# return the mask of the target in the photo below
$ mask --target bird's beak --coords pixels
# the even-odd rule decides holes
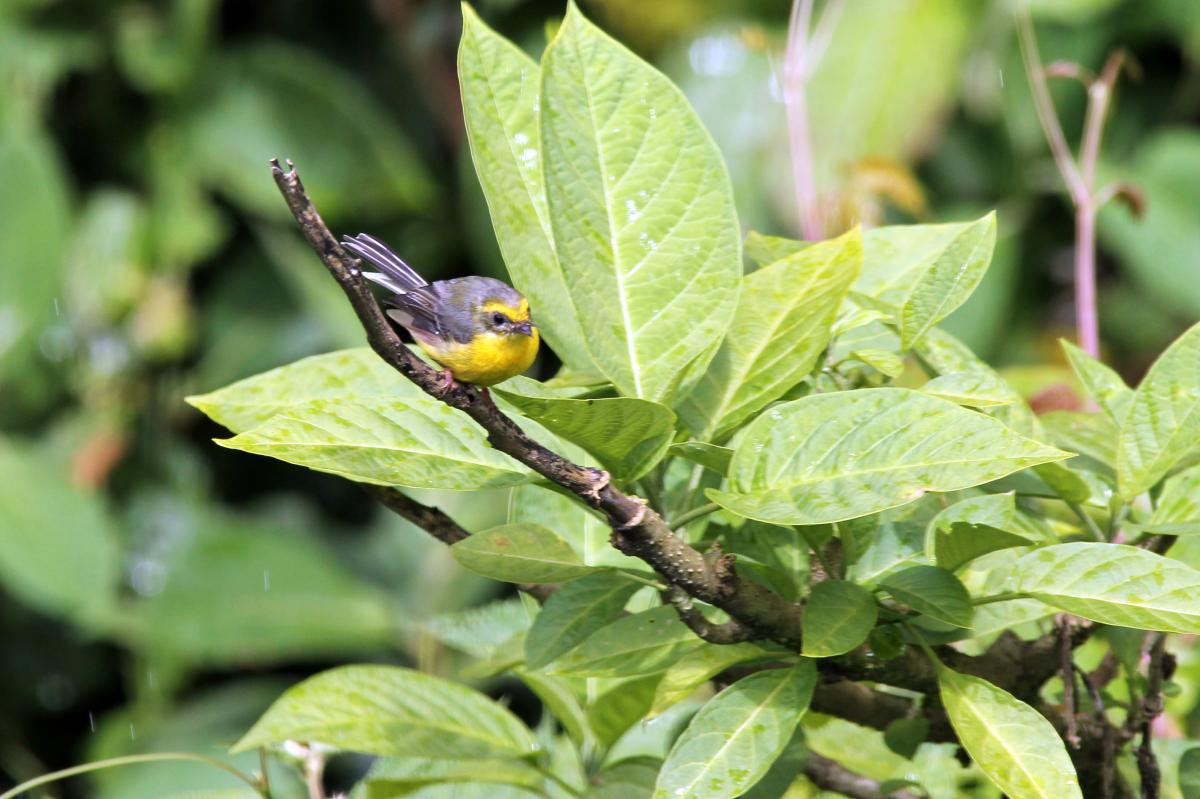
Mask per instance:
[[[532,336],[533,326],[531,322],[527,321],[515,325],[513,329],[518,332],[528,336]]]

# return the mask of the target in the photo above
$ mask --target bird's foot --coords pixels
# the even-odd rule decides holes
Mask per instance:
[[[439,398],[444,398],[459,385],[448,368],[444,368],[438,374],[437,382],[438,384],[437,391]]]

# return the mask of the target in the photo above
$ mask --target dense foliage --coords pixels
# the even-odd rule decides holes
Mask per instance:
[[[268,154],[296,156],[321,211],[360,228],[428,204],[434,183],[406,141],[348,75],[289,44],[206,51],[212,5],[180,2],[171,18],[132,8],[116,22],[115,66],[156,109],[130,163],[97,168],[149,176],[134,188],[96,188],[75,211],[40,117],[56,77],[100,57],[99,44],[29,36],[16,13],[2,31],[42,54],[3,110],[5,174],[28,190],[0,221],[23,249],[11,263],[46,262],[47,269],[4,271],[3,422],[42,439],[0,445],[0,579],[17,601],[4,654],[27,677],[3,723],[15,726],[0,767],[23,778],[44,770],[25,721],[33,702],[98,731],[85,752],[54,752],[55,766],[134,751],[235,751],[242,771],[257,769],[259,746],[273,757],[271,796],[302,795],[296,775],[334,751],[381,755],[354,789],[363,796],[774,796],[811,794],[818,761],[866,775],[880,787],[943,796],[1076,796],[1107,779],[1114,797],[1144,778],[1135,750],[1161,696],[1176,697],[1172,739],[1155,741],[1169,791],[1176,790],[1194,689],[1187,650],[1157,633],[1200,633],[1200,577],[1188,539],[1199,531],[1200,327],[1181,334],[1133,389],[1113,370],[1064,343],[1062,361],[1088,404],[1037,416],[1025,398],[1065,373],[1005,375],[987,366],[962,339],[994,349],[996,223],[993,213],[962,223],[855,227],[816,244],[742,230],[775,227],[753,168],[733,170],[684,96],[660,73],[570,10],[538,63],[466,11],[458,64],[467,141],[501,255],[563,367],[551,380],[514,379],[492,393],[532,437],[573,461],[604,468],[619,488],[645,498],[689,544],[790,604],[802,634],[785,637],[672,591],[669,579],[610,546],[607,520],[487,443],[484,431],[361,348],[319,354],[189,399],[233,435],[222,446],[405,492],[445,509],[472,534],[448,550],[459,567],[525,591],[481,604],[490,583],[464,576],[414,532],[371,521],[365,533],[337,533],[300,503],[230,512],[213,504],[210,491],[236,497],[247,474],[312,492],[342,522],[364,520],[366,495],[321,478],[177,445],[180,388],[206,389],[298,356],[361,342],[359,326],[309,252],[299,245],[263,165]],[[1117,216],[1102,229],[1144,290],[1188,320],[1196,313],[1177,270],[1196,261],[1154,209],[1184,207],[1194,184],[1171,180],[1194,134],[1170,133],[1171,167],[1146,167],[1134,178],[1171,184],[1140,228]],[[189,765],[100,775],[104,796],[164,796],[230,784],[230,776]],[[131,704],[98,720],[75,697],[112,670],[112,655],[108,641],[125,649]],[[1106,329],[1135,361],[1175,329],[1120,321]],[[297,673],[223,678],[244,665],[312,671],[331,661],[396,662],[396,648],[412,656],[401,665],[342,666],[297,683]],[[187,273],[222,252],[238,254],[234,267],[192,285]],[[969,22],[932,2],[925,12],[948,38]],[[1058,635],[1066,635],[1083,676],[1064,685]],[[187,298],[194,289],[211,304],[198,327]],[[909,190],[916,180],[894,163],[881,171]],[[894,185],[848,214],[865,220]],[[1164,238],[1177,260],[1144,255]],[[107,484],[120,509],[111,510],[93,490]],[[208,341],[197,364],[187,364],[197,335]],[[347,783],[367,764],[343,758]],[[1055,627],[1058,612],[1076,616],[1074,630]],[[247,270],[263,253],[276,272]],[[476,689],[517,698],[511,709]],[[38,631],[44,617],[71,625]]]

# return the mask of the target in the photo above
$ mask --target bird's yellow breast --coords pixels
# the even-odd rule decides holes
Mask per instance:
[[[418,342],[433,359],[448,369],[456,380],[482,386],[491,386],[523,372],[531,366],[538,350],[540,339],[538,331],[535,327],[530,335],[519,334],[503,335],[492,333],[479,334],[469,343],[444,342],[428,343],[422,341]]]

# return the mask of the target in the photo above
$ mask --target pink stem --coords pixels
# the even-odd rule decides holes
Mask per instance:
[[[1092,357],[1099,358],[1100,348],[1096,290],[1095,247],[1095,231],[1096,211],[1090,199],[1076,207],[1076,243],[1074,264],[1076,325],[1079,346]]]

